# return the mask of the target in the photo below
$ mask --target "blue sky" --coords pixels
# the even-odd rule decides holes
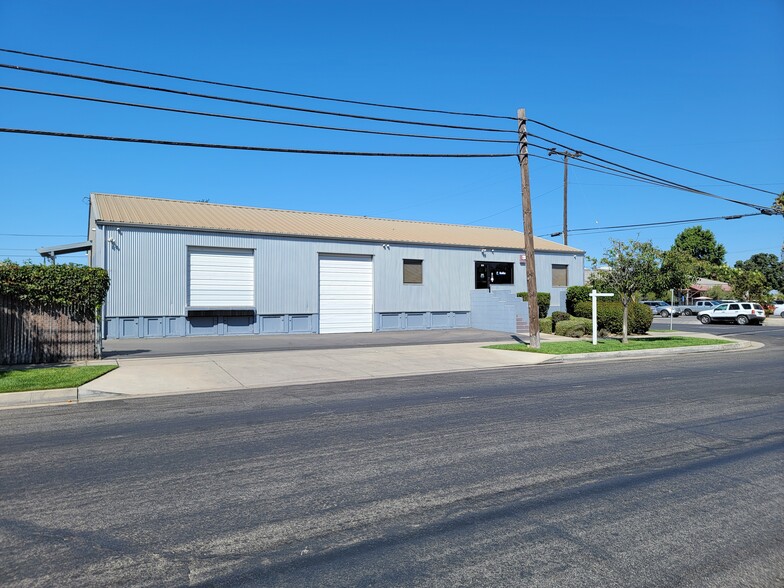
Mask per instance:
[[[523,106],[531,118],[583,136],[678,165],[774,192],[784,190],[784,5],[780,0],[627,2],[231,2],[56,2],[0,0],[0,47],[281,90],[391,104],[512,116]],[[414,160],[257,153],[98,142],[0,133],[0,258],[37,258],[36,247],[85,239],[88,194],[105,192],[232,204],[522,229],[519,170],[516,159]],[[411,152],[514,152],[514,145],[466,143],[337,133],[140,110],[0,91],[0,127],[202,142],[332,150]],[[744,214],[755,210],[727,202],[570,167],[570,229]],[[391,125],[225,103],[0,69],[0,85],[255,117],[356,128],[470,136],[477,133]],[[471,119],[374,109],[197,85],[0,53],[0,62],[295,106],[430,122],[515,129],[514,121]],[[726,247],[729,264],[758,252],[780,254],[784,235],[783,218],[761,216],[704,223]],[[767,206],[774,196],[628,158],[529,124],[529,131],[636,169],[723,196]],[[542,236],[562,229],[562,164],[531,159],[534,232]],[[649,240],[666,249],[685,225],[608,233],[572,233],[568,243],[599,257],[611,238]]]

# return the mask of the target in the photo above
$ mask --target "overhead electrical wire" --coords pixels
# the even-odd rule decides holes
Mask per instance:
[[[8,133],[81,139],[131,143],[216,149],[267,152],[305,154],[346,156],[417,158],[488,158],[517,157],[517,153],[486,153],[476,154],[454,153],[409,153],[375,152],[341,151],[287,148],[207,143],[176,141],[86,134],[69,133],[30,129],[0,128],[0,133]]]
[[[8,64],[0,63],[0,68],[39,74],[100,83],[114,86],[127,87],[184,96],[278,109],[315,114],[390,123],[474,131],[500,133],[516,133],[515,130],[432,123],[379,117],[298,107],[243,99],[212,95],[134,83],[56,71],[31,68]]]
[[[0,236],[23,237],[55,237],[59,238],[72,237],[81,237],[84,235],[64,234],[26,234],[4,233],[0,233]]]
[[[168,107],[85,96],[6,86],[0,86],[0,90],[54,97],[105,104],[122,106],[159,111],[233,120],[324,130],[366,134],[437,140],[443,140],[492,143],[517,144],[518,140],[492,139],[415,134],[328,126],[257,118]]]
[[[0,48],[0,52],[21,55],[43,59],[120,71],[128,72],[217,86],[245,90],[324,101],[399,110],[438,114],[506,120],[517,120],[516,117],[481,113],[462,112],[445,110],[414,107],[362,101],[323,96],[264,88],[246,85],[222,82],[132,68],[34,53],[4,48]]]
[[[757,191],[774,195],[778,195],[777,193],[750,185],[736,182],[680,166],[638,154],[624,149],[619,148],[572,133],[565,131],[543,122],[534,119],[528,118],[527,121],[586,142],[654,163],[708,178]]]
[[[570,162],[570,167],[574,167],[608,175],[629,179],[662,187],[680,189],[667,182],[661,181],[656,181],[634,174],[593,162],[587,162],[591,167]],[[529,153],[529,157],[532,157],[548,161],[552,163],[560,164],[561,162],[545,156]],[[530,146],[549,151],[548,148],[528,143]],[[610,170],[602,172],[601,169]]]
[[[602,227],[593,227],[574,229],[568,229],[569,234],[578,233],[594,232],[598,233],[639,228],[647,228],[699,222],[704,222],[724,220],[736,220],[741,218],[757,216],[762,216],[764,213],[759,212],[755,213],[750,213],[739,215],[731,215],[667,221],[608,226]],[[563,234],[563,231],[539,235],[542,237],[555,237]]]
[[[381,122],[495,133],[511,133],[515,130],[434,123],[377,117],[304,108],[196,93],[74,74],[7,64],[0,64],[2,68],[90,81],[107,84],[215,100],[331,116],[346,117]],[[1,48],[1,52],[129,72],[220,86],[314,99],[385,108],[463,116],[476,116],[505,120],[517,120],[516,117],[409,107],[334,98],[240,85],[110,65]],[[538,120],[527,118],[530,122],[593,144],[652,162],[738,186],[775,195],[776,193],[650,158],[568,132]],[[716,195],[634,169],[584,152],[586,156],[622,169],[650,178],[649,183],[667,186],[751,207],[769,214],[774,213],[770,207],[741,201]],[[262,121],[271,124],[284,124],[329,130],[419,138],[447,140],[461,140],[483,142],[514,143],[514,141],[444,137],[352,129],[276,121]],[[250,117],[235,117],[145,105],[92,99],[98,101],[159,110],[171,110],[191,114],[250,120]],[[569,149],[574,148],[531,133],[527,135]],[[62,95],[67,98],[91,100],[90,98]],[[628,175],[626,177],[641,181],[647,181],[638,176]],[[592,165],[600,165],[588,161]]]
[[[606,159],[581,151],[582,156],[597,160],[618,168],[616,171],[623,172],[623,170],[646,177],[656,181],[665,183],[670,187],[697,194],[753,208],[761,212],[766,211],[771,212],[771,207],[747,202],[718,195],[685,185],[616,163]],[[540,136],[528,133],[529,135],[561,147],[569,149],[574,149],[574,148]],[[551,148],[529,143],[530,146],[549,151]],[[582,160],[586,164],[599,166],[599,164]]]
[[[230,83],[113,65],[4,48],[0,48],[0,52],[42,59],[147,75],[223,87],[317,100],[398,110],[459,116],[478,117],[501,120],[517,120],[517,117],[482,113],[464,112],[397,105],[346,99],[271,89],[241,84]],[[537,119],[527,118],[527,121],[586,142],[648,161],[729,184],[774,195],[778,193],[694,170],[645,156],[566,131]],[[412,121],[397,121],[390,119],[382,122],[395,122],[401,124],[423,124],[438,126],[431,123],[419,123]],[[481,129],[487,132],[508,132],[498,129]],[[329,113],[316,111],[317,113],[340,116],[346,113]],[[464,130],[478,130],[480,129],[464,127]],[[378,120],[373,117],[369,117],[370,120]]]

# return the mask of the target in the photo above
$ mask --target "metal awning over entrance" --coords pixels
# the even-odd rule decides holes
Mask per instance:
[[[49,259],[54,263],[58,255],[62,255],[91,250],[93,245],[91,241],[87,241],[83,242],[61,245],[42,247],[37,249],[37,251],[41,256]]]

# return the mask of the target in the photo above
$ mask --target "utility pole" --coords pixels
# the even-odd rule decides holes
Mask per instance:
[[[517,110],[518,132],[518,158],[520,167],[524,234],[524,241],[526,257],[525,263],[526,268],[529,320],[529,343],[532,349],[540,349],[540,331],[537,298],[537,291],[535,269],[535,255],[532,216],[529,175],[526,117],[525,109],[521,108]]]
[[[568,236],[567,232],[568,222],[568,206],[567,202],[568,184],[568,157],[579,158],[583,153],[578,151],[570,152],[566,150],[559,152],[553,148],[548,151],[548,156],[556,155],[560,155],[564,157],[564,176],[563,199],[563,241],[564,245],[568,245]]]

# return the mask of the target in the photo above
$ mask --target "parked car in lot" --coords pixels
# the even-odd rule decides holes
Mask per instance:
[[[761,324],[765,319],[765,314],[764,310],[760,304],[747,302],[735,302],[731,303],[720,304],[708,310],[699,312],[697,316],[701,323],[706,324],[713,322],[734,322],[740,325],[745,325],[751,323],[757,323]]]
[[[723,302],[730,302],[728,301],[717,301],[709,299],[696,299],[689,305],[676,305],[673,309],[686,316],[690,316],[698,313],[704,310],[708,310],[717,305]]]
[[[656,316],[667,318],[671,315],[675,317],[680,316],[680,311],[674,308],[664,301],[657,300],[648,301],[644,300],[640,302],[650,307],[655,317]]]
[[[772,314],[775,316],[779,316],[783,318],[784,318],[784,302],[776,301],[776,302],[773,308]]]

